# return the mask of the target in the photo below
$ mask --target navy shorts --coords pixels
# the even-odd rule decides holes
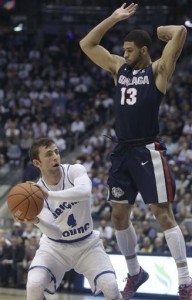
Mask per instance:
[[[166,148],[163,142],[158,140],[151,144],[131,147],[125,144],[117,144],[110,157],[112,165],[109,172],[108,184],[109,188],[109,200],[124,203],[134,204],[137,194],[140,193],[143,199],[146,204],[171,202],[174,200],[175,192],[175,181],[166,158]]]

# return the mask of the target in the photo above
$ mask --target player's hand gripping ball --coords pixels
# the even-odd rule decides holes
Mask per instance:
[[[25,219],[29,220],[33,220],[41,211],[43,207],[44,201],[46,197],[40,187],[31,182],[23,182],[25,183],[20,183],[14,186],[10,191],[7,197],[7,202],[9,209],[13,216],[22,221]]]

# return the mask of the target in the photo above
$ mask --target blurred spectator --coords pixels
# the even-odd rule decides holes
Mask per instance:
[[[14,236],[17,236],[21,237],[23,233],[23,231],[24,231],[20,222],[15,222],[14,221],[13,226],[11,234]]]
[[[154,241],[154,239],[155,239],[157,235],[157,231],[156,229],[152,227],[151,223],[149,221],[145,220],[144,222],[143,220],[141,227],[142,225],[143,230],[143,234],[147,237],[150,237],[148,238],[152,241]]]
[[[145,236],[143,240],[143,244],[140,250],[139,249],[139,253],[152,253],[153,251],[153,244],[150,238],[151,237]]]
[[[192,246],[192,236],[188,229],[186,225],[182,223],[181,225],[180,223],[180,228],[183,234],[184,238],[185,241],[187,246]]]
[[[24,287],[26,284],[26,278],[28,269],[34,257],[39,244],[39,240],[36,236],[32,236],[26,240],[24,246],[25,244],[25,253],[24,257],[22,261],[17,263],[17,275],[19,279],[19,282],[18,287]]]
[[[0,277],[2,281],[1,284],[4,287],[10,286],[10,285],[15,287],[19,285],[19,280],[17,272],[17,263],[22,262],[24,257],[25,252],[24,247],[23,245],[19,244],[18,239],[20,237],[12,235],[11,240],[11,244],[7,249],[5,253],[5,254],[0,262]]]
[[[35,181],[40,175],[38,169],[33,165],[31,161],[28,161],[26,165],[23,170],[22,182],[23,181]]]
[[[99,222],[99,227],[96,229],[98,230],[100,234],[100,238],[105,239],[108,241],[110,241],[113,235],[113,228],[110,226],[109,225],[107,220],[103,219]]]
[[[152,250],[153,254],[160,255],[170,254],[168,249],[166,245],[166,242],[163,236],[157,236],[154,241],[153,252]]]
[[[34,225],[33,223],[27,223],[26,222],[25,227],[21,236],[22,239],[25,240],[29,240],[33,237],[39,238],[41,235],[41,233],[39,229],[35,226]]]
[[[10,167],[18,167],[21,163],[21,157],[22,159],[21,155],[21,153],[22,155],[21,150],[18,144],[14,143],[13,141],[9,141],[7,147],[7,154],[6,152],[8,159],[9,157],[9,161]]]

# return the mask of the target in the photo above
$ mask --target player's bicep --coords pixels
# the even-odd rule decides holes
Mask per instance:
[[[75,165],[71,165],[68,172],[69,180],[75,185],[73,186],[83,185],[87,185],[91,187],[92,187],[92,184],[90,179],[87,173],[86,169],[83,165],[79,164],[73,164]]]
[[[81,47],[85,54],[97,65],[103,69],[104,69],[112,73],[113,74],[115,74],[117,69],[117,56],[116,56],[112,54],[106,49],[103,47],[99,45],[92,47]]]

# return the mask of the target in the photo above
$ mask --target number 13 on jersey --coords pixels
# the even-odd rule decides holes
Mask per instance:
[[[137,100],[136,95],[137,97],[137,90],[134,88],[130,88],[122,87],[121,90],[121,105],[126,105],[124,104],[133,105],[135,104]]]

